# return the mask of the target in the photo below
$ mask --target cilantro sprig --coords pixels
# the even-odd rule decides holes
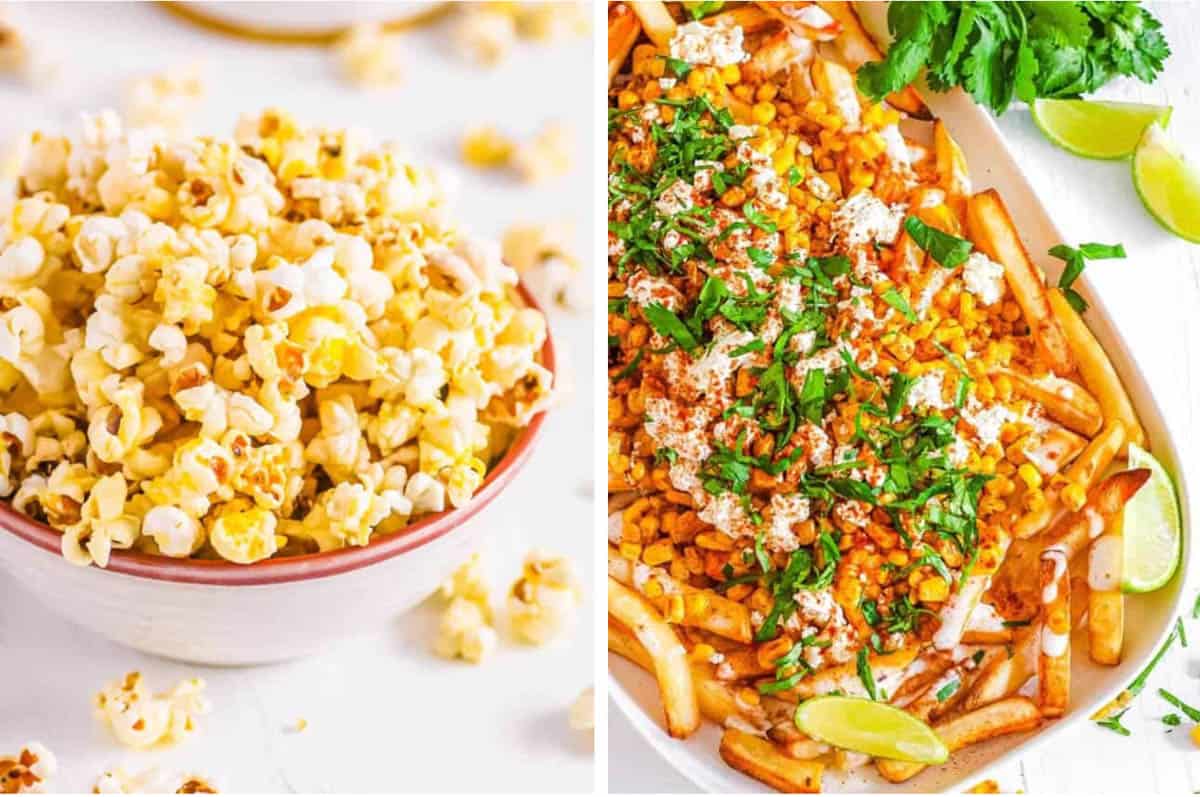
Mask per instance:
[[[1079,313],[1085,312],[1089,305],[1072,286],[1085,270],[1088,260],[1103,259],[1122,259],[1127,256],[1122,244],[1083,243],[1077,248],[1062,244],[1052,247],[1048,252],[1051,256],[1065,261],[1066,265],[1058,281],[1058,287],[1069,304]]]
[[[990,0],[963,2],[939,0],[922,3],[891,3],[888,10],[888,26],[895,39],[884,61],[864,64],[858,71],[858,90],[877,101],[911,83],[924,67],[929,88],[942,93],[960,85],[979,103],[1002,115],[1014,98],[1029,102],[1037,98],[1072,98],[1095,91],[1119,75],[1136,77],[1146,83],[1154,82],[1170,52],[1159,21],[1139,3],[1091,1],[1076,2],[1019,3]]]

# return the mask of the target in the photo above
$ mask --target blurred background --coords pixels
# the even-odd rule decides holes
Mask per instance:
[[[563,397],[530,464],[488,515],[497,526],[484,560],[497,598],[518,573],[525,553],[534,546],[570,556],[588,597],[592,595],[592,370],[590,224],[596,192],[586,189],[596,104],[591,97],[592,48],[587,8],[569,3],[530,4],[316,3],[58,4],[0,4],[0,124],[0,179],[10,179],[19,154],[11,145],[32,129],[75,132],[80,112],[114,108],[129,122],[228,137],[240,115],[279,106],[305,124],[361,128],[403,143],[417,160],[441,169],[461,228],[507,241],[507,254],[544,299],[560,356],[566,360]],[[154,659],[120,647],[63,622],[14,586],[0,581],[0,752],[37,739],[57,754],[60,770],[53,791],[89,791],[100,772],[121,765],[133,772],[155,765],[211,774],[224,792],[591,791],[592,734],[568,728],[568,708],[593,677],[591,597],[585,599],[572,632],[542,648],[523,648],[507,641],[479,667],[437,658],[431,651],[439,607],[428,603],[381,634],[353,641],[309,660],[253,669],[211,669]],[[185,677],[203,677],[214,706],[199,732],[176,749],[135,753],[120,747],[91,715],[91,699],[105,683],[139,669],[154,688],[167,688]],[[231,34],[258,27],[258,39]]]

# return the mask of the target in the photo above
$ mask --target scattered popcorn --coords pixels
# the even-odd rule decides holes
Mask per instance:
[[[526,2],[519,5],[516,19],[520,36],[531,40],[547,42],[585,35],[590,31],[591,26],[586,4],[582,2]]]
[[[573,623],[582,594],[569,561],[563,557],[536,550],[527,554],[521,577],[513,585],[508,596],[507,607],[512,632],[520,640],[533,645],[544,644],[560,634]]]
[[[62,554],[75,564],[106,566],[114,551],[130,550],[173,557],[217,558],[247,564],[271,557],[365,545],[426,515],[466,505],[513,438],[552,398],[551,373],[537,361],[546,338],[545,317],[520,303],[516,271],[503,263],[500,246],[473,239],[451,225],[437,181],[390,145],[375,145],[362,132],[304,128],[283,112],[271,110],[239,121],[233,138],[168,138],[161,128],[128,128],[110,111],[84,117],[82,133],[70,138],[37,133],[28,137],[9,208],[0,218],[0,427],[13,441],[0,452],[0,492],[14,507],[62,531]],[[150,80],[139,89],[145,102],[172,105],[166,94],[200,95],[180,76]]]
[[[130,773],[120,766],[101,774],[93,784],[92,794],[136,794],[140,793],[155,794],[211,794],[220,793],[210,777],[189,772],[164,771],[155,767],[136,773]]]
[[[0,20],[0,73],[10,73],[23,74],[30,62],[30,56],[27,45],[20,33],[14,26]]]
[[[515,142],[491,126],[482,126],[470,129],[465,133],[461,145],[461,156],[466,164],[479,168],[492,168],[507,165],[515,149]]]
[[[456,47],[465,58],[481,65],[492,66],[505,59],[517,41],[517,25],[513,15],[501,6],[495,7],[485,3],[467,5],[462,9],[455,24],[453,34]]]
[[[490,600],[490,590],[484,570],[482,557],[476,552],[446,580],[439,586],[439,593],[442,598],[452,601],[457,598],[462,598],[477,604],[483,611],[485,619],[489,622],[493,621]]]
[[[178,68],[159,74],[143,76],[131,81],[126,90],[123,113],[129,124],[136,127],[157,127],[173,135],[178,135],[186,130],[197,113],[205,97],[205,87],[197,66],[193,65],[185,68]]]
[[[572,131],[565,125],[558,123],[552,123],[543,127],[532,140],[518,146],[512,157],[512,162],[517,172],[526,182],[537,183],[565,175],[571,168],[574,143]]]
[[[363,86],[384,86],[397,84],[403,75],[396,56],[397,46],[395,37],[386,34],[379,24],[364,23],[354,26],[335,44],[335,52],[344,75],[352,83]]]
[[[168,692],[152,695],[144,685],[142,674],[130,671],[122,680],[112,682],[95,696],[96,715],[108,725],[119,742],[134,749],[145,749],[159,744],[166,745],[178,743],[196,730],[196,718],[210,712],[212,706],[203,695],[205,683],[198,679],[185,680]]]
[[[16,756],[0,755],[0,794],[43,793],[46,789],[46,783],[57,773],[57,762],[55,756],[41,744],[31,741]]]
[[[494,629],[488,625],[488,619],[483,607],[477,603],[462,597],[455,597],[443,612],[434,645],[435,653],[449,659],[461,658],[476,665],[493,652],[499,641]]]
[[[581,310],[588,306],[591,294],[578,261],[569,251],[566,241],[570,236],[570,229],[563,225],[545,225],[529,224],[510,227],[505,233],[502,244],[505,262],[511,265],[521,274],[525,284],[542,306],[558,306],[568,310]]]
[[[570,708],[568,717],[569,725],[572,729],[580,731],[594,731],[595,700],[594,687],[588,687],[579,695]]]
[[[301,733],[305,731],[310,723],[304,718],[299,718],[284,730],[290,733]]]

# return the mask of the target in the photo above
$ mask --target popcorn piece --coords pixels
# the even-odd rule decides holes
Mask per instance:
[[[353,27],[339,39],[335,46],[335,53],[344,76],[352,83],[362,86],[379,86],[394,85],[400,81],[402,74],[395,52],[396,48],[395,37],[386,35],[378,24],[360,24]]]
[[[460,658],[477,665],[494,650],[498,643],[496,632],[489,625],[484,611],[479,604],[465,598],[459,597],[453,599],[442,615],[434,645],[436,654],[451,659]]]
[[[515,18],[503,8],[493,7],[488,4],[471,4],[462,9],[453,31],[454,40],[458,50],[467,59],[484,66],[493,66],[506,58],[516,42],[517,28]]]
[[[164,771],[155,766],[138,773],[130,773],[120,766],[101,774],[94,783],[92,792],[96,794],[192,794],[203,793],[212,794],[219,793],[212,778],[192,772]]]
[[[464,135],[461,145],[461,157],[466,164],[479,168],[492,168],[508,165],[515,148],[514,142],[491,125],[486,125],[468,129]]]
[[[545,225],[529,224],[510,227],[504,234],[502,246],[505,261],[521,273],[526,286],[544,306],[555,305],[571,310],[583,309],[589,304],[590,294],[577,259],[570,254],[566,241],[570,234],[569,228],[564,225]]]
[[[14,756],[0,755],[0,794],[43,793],[46,789],[46,783],[57,773],[57,762],[55,757],[47,748],[36,742],[30,742]]]
[[[203,696],[204,682],[198,679],[184,680],[169,692],[151,695],[138,672],[130,672],[122,679],[111,683],[95,696],[96,716],[108,725],[119,742],[134,749],[145,749],[158,744],[170,745],[179,742],[196,731],[196,718],[209,713],[212,704]]]
[[[129,123],[138,127],[158,127],[174,135],[184,131],[197,113],[205,95],[205,87],[198,67],[193,65],[183,68],[176,68],[159,74],[142,76],[130,82],[126,91],[123,113]]]
[[[438,587],[440,596],[447,600],[462,598],[477,604],[481,607],[488,622],[492,622],[492,612],[490,602],[490,591],[480,554],[475,553]]]
[[[572,729],[580,731],[593,731],[595,726],[595,697],[593,687],[588,687],[578,696],[571,706],[568,715],[568,723]]]
[[[518,31],[521,37],[542,42],[551,42],[575,36],[587,35],[591,27],[586,4],[581,2],[528,2],[521,4],[517,15]]]
[[[540,645],[561,634],[574,620],[575,612],[581,600],[581,593],[569,561],[562,557],[535,550],[527,555],[523,568],[522,577],[513,584],[508,597],[507,606],[512,631],[517,638],[530,644]]]
[[[229,504],[216,519],[209,532],[209,541],[215,550],[225,559],[240,564],[248,564],[268,558],[276,553],[286,540],[275,533],[279,518],[273,513],[259,507],[241,509],[231,508]]]
[[[574,144],[574,136],[570,128],[560,123],[552,123],[545,126],[528,142],[521,144],[512,155],[512,164],[516,171],[526,182],[539,183],[564,175],[571,170]]]

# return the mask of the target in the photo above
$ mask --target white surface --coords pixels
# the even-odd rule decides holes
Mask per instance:
[[[1096,263],[1087,272],[1093,291],[1102,297],[1161,405],[1181,452],[1183,470],[1195,482],[1198,462],[1193,442],[1197,426],[1196,359],[1200,352],[1200,248],[1172,238],[1146,216],[1130,184],[1127,163],[1104,163],[1078,159],[1046,143],[1023,109],[1013,109],[1000,120],[1001,131],[1070,244],[1085,241],[1124,242],[1129,259]],[[1195,641],[1191,649],[1174,651],[1164,662],[1124,721],[1134,734],[1127,739],[1087,723],[1056,738],[1053,744],[996,773],[1003,787],[1033,793],[1060,792],[1087,794],[1137,791],[1173,794],[1200,789],[1200,755],[1186,737],[1189,721],[1169,735],[1158,718],[1172,710],[1154,692],[1162,686],[1194,704],[1200,702]],[[1191,79],[1200,63],[1196,34],[1200,31],[1200,14],[1189,4],[1151,4],[1176,52],[1168,63],[1167,72],[1152,87],[1129,81],[1108,87],[1101,97],[1173,104],[1175,109],[1170,128],[1177,141],[1192,143],[1200,140],[1200,109],[1195,106]],[[649,749],[619,710],[610,704],[610,792],[688,792],[695,788]],[[1188,623],[1192,635],[1200,638],[1200,624]]]
[[[39,739],[58,755],[63,775],[54,784],[60,789],[87,790],[101,769],[123,763],[133,770],[161,762],[213,773],[232,791],[589,791],[592,780],[590,741],[567,729],[567,707],[593,677],[591,602],[584,605],[573,633],[543,650],[503,645],[496,659],[479,669],[438,660],[428,653],[436,613],[425,606],[376,636],[356,640],[305,661],[274,667],[226,670],[183,666],[134,653],[62,622],[12,584],[0,582],[0,751],[10,752],[29,739]],[[453,58],[444,28],[407,36],[400,48],[408,79],[398,88],[364,92],[341,83],[330,55],[320,50],[249,45],[194,30],[152,6],[8,7],[9,15],[61,64],[57,82],[36,91],[0,79],[0,138],[33,124],[71,125],[76,111],[118,104],[121,88],[130,76],[200,61],[210,95],[198,127],[228,135],[239,112],[275,105],[329,126],[361,125],[404,141],[422,157],[454,163],[459,135],[470,124],[487,122],[526,136],[550,118],[569,119],[580,135],[576,172],[566,179],[531,189],[507,179],[464,172],[458,214],[480,232],[497,234],[514,221],[572,220],[583,252],[595,193],[578,189],[586,169],[592,102],[585,90],[592,60],[585,40],[525,48],[495,72],[479,71]],[[557,315],[552,320],[560,349],[574,373],[575,399],[549,419],[543,444],[491,521],[499,527],[491,557],[495,588],[501,592],[516,577],[522,555],[535,544],[572,556],[590,596],[592,578],[590,405],[579,397],[592,395],[591,320]],[[199,734],[175,750],[139,754],[120,749],[91,716],[90,697],[107,681],[133,669],[143,670],[152,685],[166,687],[185,676],[204,676],[215,706]],[[285,730],[301,717],[309,729],[296,735]]]

